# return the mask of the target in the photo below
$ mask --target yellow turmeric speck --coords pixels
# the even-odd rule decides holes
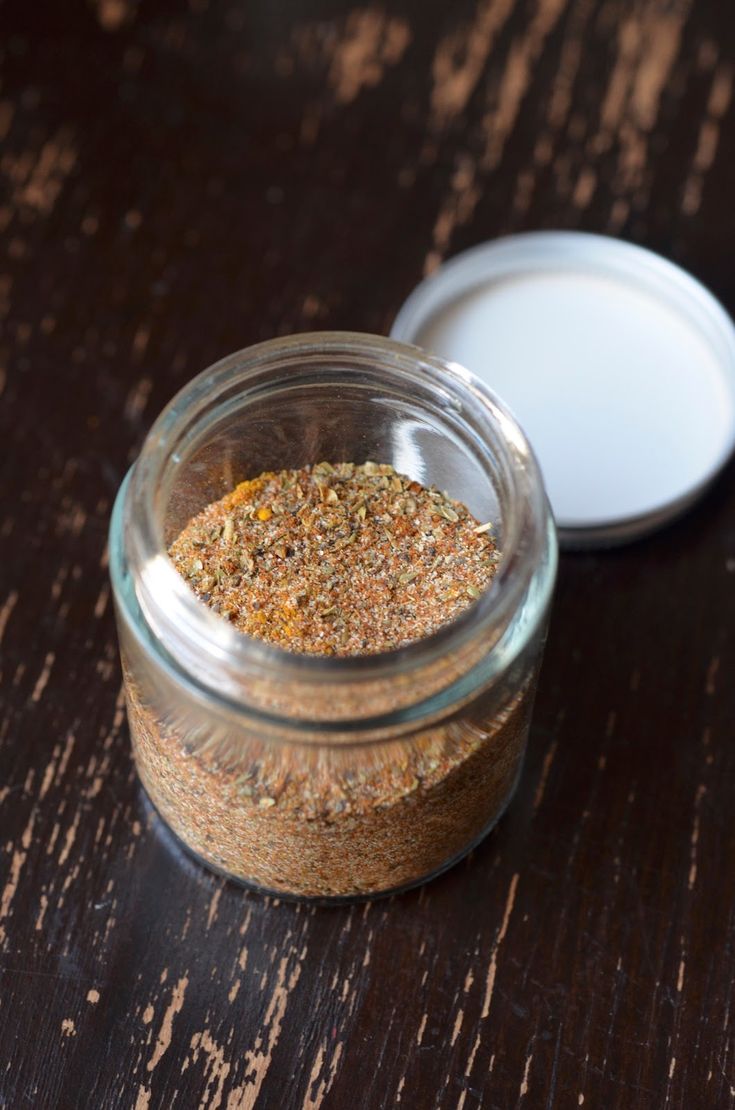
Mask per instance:
[[[257,510],[257,516],[260,521],[266,521],[270,519],[272,515],[272,510],[268,507],[262,507]]]
[[[225,499],[227,503],[227,507],[230,508],[250,500],[262,489],[268,479],[274,476],[272,473],[268,472],[254,479],[244,481],[238,484],[231,494]]]

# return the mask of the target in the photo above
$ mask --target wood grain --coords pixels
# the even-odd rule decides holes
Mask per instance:
[[[391,901],[330,911],[260,899],[208,874],[182,855],[145,804],[131,764],[106,566],[106,530],[113,495],[156,412],[189,377],[225,353],[274,334],[326,326],[385,331],[410,288],[446,256],[483,239],[523,228],[564,227],[613,232],[681,261],[735,309],[734,25],[731,5],[701,0],[401,0],[389,4],[96,0],[4,2],[0,71],[0,223],[5,251],[0,287],[0,1099],[1,1107],[297,1108],[724,1107],[735,1103],[732,1021],[735,936],[735,826],[731,818],[735,765],[735,504],[733,467],[687,519],[635,547],[564,558],[525,775],[513,808],[473,857],[425,889]]]

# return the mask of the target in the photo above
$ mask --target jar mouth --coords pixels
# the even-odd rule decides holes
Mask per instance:
[[[421,349],[378,336],[349,332],[311,332],[263,342],[220,360],[181,389],[156,419],[118,496],[112,528],[117,528],[128,566],[135,568],[134,591],[146,623],[190,677],[213,692],[236,698],[241,676],[277,671],[284,678],[314,685],[377,679],[399,669],[404,675],[461,648],[471,639],[484,634],[492,645],[523,599],[539,562],[549,545],[550,513],[538,464],[525,435],[508,409],[480,380],[462,366],[436,358]],[[263,388],[263,375],[275,365],[313,360],[313,374],[318,375],[320,365],[343,357],[388,369],[404,387],[429,378],[445,404],[471,424],[479,451],[484,436],[492,434],[504,450],[504,478],[509,486],[499,564],[489,589],[457,617],[424,638],[391,650],[356,656],[298,654],[240,632],[206,606],[183,579],[168,556],[161,507],[170,486],[170,470],[196,443],[202,427],[214,411],[222,412],[227,405],[244,405]]]

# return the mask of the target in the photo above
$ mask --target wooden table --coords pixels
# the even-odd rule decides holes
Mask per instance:
[[[104,550],[112,498],[154,415],[181,384],[224,353],[275,334],[323,327],[386,331],[405,295],[443,256],[510,230],[559,227],[606,231],[652,247],[682,263],[735,308],[735,133],[732,104],[735,19],[729,3],[671,0],[411,0],[353,8],[336,0],[5,2],[2,17],[2,226],[7,265],[2,282],[0,589],[0,1105],[7,1108],[382,1107],[725,1107],[735,1103],[732,1027],[735,953],[735,492],[732,466],[696,510],[652,539],[614,552],[564,557],[524,779],[510,812],[474,856],[423,890],[389,901],[333,911],[271,902],[220,880],[184,858],[146,807],[130,759]]]

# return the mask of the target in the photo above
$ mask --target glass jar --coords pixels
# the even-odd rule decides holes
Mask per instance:
[[[521,770],[557,560],[555,530],[538,467],[523,433],[503,405],[470,372],[411,347],[372,335],[324,332],[273,340],[232,355],[197,377],[174,398],[153,426],[117,497],[110,532],[110,561],[133,750],[141,781],[160,815],[188,849],[207,865],[247,885],[280,895],[340,899],[396,892],[434,876],[468,852],[495,824],[511,798]],[[493,521],[500,562],[490,588],[452,623],[399,650],[357,657],[298,655],[243,635],[199,600],[167,558],[167,547],[194,515],[248,477],[323,460],[390,463],[396,471],[464,502],[479,521]]]

